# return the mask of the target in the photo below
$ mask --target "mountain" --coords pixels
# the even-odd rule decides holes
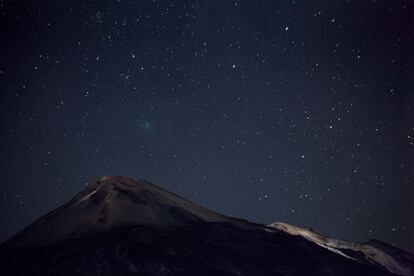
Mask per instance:
[[[388,271],[400,275],[413,275],[414,260],[414,256],[405,251],[377,240],[371,240],[365,243],[357,243],[330,238],[311,230],[290,225],[286,223],[276,222],[269,225],[269,226],[294,236],[299,236],[331,251],[338,254],[361,263],[374,264],[384,267]]]
[[[40,218],[8,242],[14,247],[21,246],[38,246],[84,235],[102,232],[119,227],[133,225],[147,226],[156,229],[172,228],[199,222],[234,222],[238,221],[201,207],[145,181],[138,181],[125,177],[116,177],[104,176],[88,186],[71,200],[62,206]]]
[[[181,197],[142,180],[138,181],[127,177],[104,176],[89,185],[67,203],[40,218],[0,246],[0,275],[30,274],[35,275],[250,275],[349,275],[353,273],[357,275],[414,275],[414,259],[412,254],[378,241],[371,241],[363,244],[334,240],[309,230],[282,223],[263,225],[225,216],[197,205]]]

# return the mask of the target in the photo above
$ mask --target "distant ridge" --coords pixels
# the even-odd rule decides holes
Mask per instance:
[[[267,226],[225,216],[207,209],[143,180],[135,180],[129,177],[115,176],[104,176],[89,184],[86,188],[60,207],[41,217],[30,225],[0,246],[0,275],[30,274],[35,275],[185,275],[373,275],[413,275],[414,259],[412,254],[381,242],[373,240],[366,243],[356,243],[338,240],[321,235],[310,230],[283,223],[274,223]]]

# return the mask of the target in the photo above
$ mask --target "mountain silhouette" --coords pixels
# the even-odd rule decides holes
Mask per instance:
[[[104,176],[89,185],[72,199],[60,207],[41,217],[0,246],[0,275],[28,274],[35,275],[352,275],[413,275],[414,259],[413,254],[376,240],[365,243],[354,243],[326,237],[309,229],[297,227],[284,223],[276,223],[264,225],[226,216],[204,208],[148,182],[125,177]]]

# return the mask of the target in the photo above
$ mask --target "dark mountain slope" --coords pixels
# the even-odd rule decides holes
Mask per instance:
[[[279,229],[224,216],[196,205],[176,195],[143,181],[138,181],[123,177],[104,177],[89,186],[66,204],[39,219],[1,246],[0,251],[0,275],[30,274],[41,275],[291,275],[392,275],[389,269],[381,264],[347,256],[301,235]],[[410,267],[409,263],[397,263],[403,267]]]

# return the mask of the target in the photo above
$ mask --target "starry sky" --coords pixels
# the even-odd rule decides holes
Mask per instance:
[[[310,226],[316,231],[342,239],[361,241],[376,238],[414,251],[414,73],[414,4],[407,1],[144,1],[78,1],[0,2],[1,41],[0,45],[1,121],[0,160],[2,179],[0,186],[0,241],[5,240],[41,215],[61,205],[85,187],[86,183],[102,175],[126,175],[150,181],[197,203],[225,214],[263,223],[282,221],[300,226]]]

